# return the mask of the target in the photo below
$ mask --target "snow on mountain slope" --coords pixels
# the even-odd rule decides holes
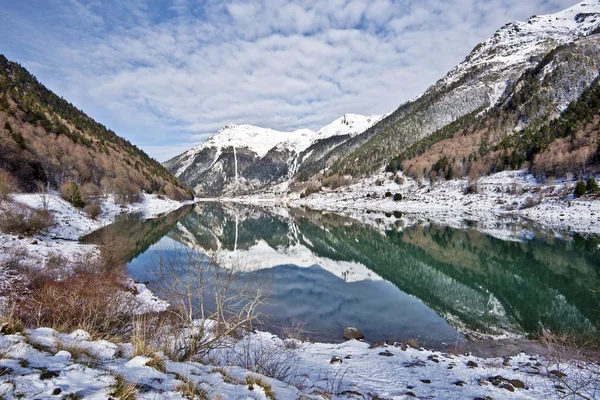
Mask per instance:
[[[455,67],[445,76],[412,101],[404,104],[365,133],[347,141],[327,154],[327,159],[318,163],[318,169],[310,171],[314,177],[323,168],[339,174],[365,177],[373,174],[411,145],[469,114],[488,110],[519,89],[515,86],[526,71],[540,65],[547,57],[552,61],[556,55],[553,51],[577,53],[570,58],[562,59],[566,65],[558,76],[554,76],[553,65],[548,68],[548,93],[560,93],[555,99],[549,99],[535,116],[548,119],[556,117],[555,110],[561,110],[571,101],[577,98],[598,74],[598,68],[585,62],[591,57],[595,60],[594,44],[600,24],[600,1],[594,0],[580,3],[570,8],[552,15],[535,16],[524,22],[512,22],[503,26],[491,37],[474,48],[464,61]]]
[[[351,136],[362,133],[374,124],[384,117],[379,115],[366,116],[354,114],[345,114],[345,115],[326,126],[320,129],[317,133],[314,141],[328,138],[334,136],[346,135],[347,134]]]
[[[179,177],[190,166],[194,156],[204,149],[209,148],[221,149],[226,147],[247,148],[260,158],[264,157],[271,149],[289,150],[295,153],[299,153],[309,147],[317,141],[334,136],[348,135],[353,136],[364,131],[382,118],[378,115],[366,116],[355,114],[346,114],[322,128],[317,132],[307,129],[302,129],[291,132],[285,132],[248,125],[240,125],[230,124],[226,125],[199,146],[184,153],[176,158],[180,166],[174,174]]]
[[[526,21],[517,21],[508,23],[498,30],[491,38],[479,44],[465,60],[450,71],[442,81],[443,85],[449,85],[460,80],[473,70],[479,68],[485,68],[485,75],[496,78],[510,75],[512,71],[520,71],[536,62],[536,58],[558,46],[572,41],[591,33],[600,23],[600,0],[584,1],[558,13],[540,16],[533,16]],[[498,100],[506,88],[507,79],[494,79],[494,90],[490,97],[490,105],[494,105]]]
[[[166,168],[190,186],[194,187],[197,193],[211,196],[226,193],[241,193],[263,188],[269,184],[277,184],[291,179],[302,162],[299,154],[319,142],[337,136],[342,141],[359,134],[381,119],[381,115],[365,116],[354,114],[347,114],[316,132],[304,128],[293,132],[284,132],[247,125],[227,125],[202,144],[165,163]]]

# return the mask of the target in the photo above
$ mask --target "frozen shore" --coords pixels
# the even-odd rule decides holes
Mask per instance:
[[[7,400],[22,398],[52,399],[58,397],[100,399],[118,396],[118,391],[127,386],[140,399],[184,399],[190,388],[208,399],[351,399],[374,398],[399,399],[422,398],[449,398],[540,399],[559,398],[566,392],[563,385],[576,383],[589,378],[588,364],[568,363],[559,366],[555,360],[525,353],[497,358],[480,358],[473,356],[430,351],[399,344],[372,346],[360,341],[353,340],[338,344],[307,343],[291,339],[284,340],[264,332],[251,333],[231,346],[214,352],[211,363],[200,362],[173,362],[159,352],[153,356],[136,355],[132,344],[93,339],[84,331],[62,334],[46,327],[0,336],[0,396]],[[247,368],[230,365],[231,359],[245,353]],[[263,364],[266,356],[273,364],[261,374],[251,371]]]
[[[297,206],[307,206],[315,209],[341,212],[354,215],[360,219],[371,220],[381,217],[374,215],[369,216],[369,212],[390,213],[399,212],[406,213],[419,220],[434,222],[454,227],[472,226],[473,222],[479,223],[482,231],[489,231],[499,236],[505,236],[508,232],[502,232],[502,227],[510,220],[532,221],[548,229],[556,231],[600,234],[600,201],[590,197],[576,198],[572,195],[575,180],[559,180],[542,183],[536,181],[533,176],[523,171],[507,171],[480,178],[476,183],[469,183],[467,179],[458,179],[430,184],[403,177],[401,185],[390,179],[391,174],[381,174],[348,187],[330,191],[323,191],[302,199],[297,196],[290,196],[288,203]],[[397,193],[402,194],[402,200],[396,201],[392,196]]]
[[[46,233],[28,237],[4,233],[0,233],[0,261],[4,261],[13,257],[17,257],[30,266],[42,269],[56,263],[62,263],[70,265],[78,263],[84,263],[100,253],[97,245],[79,243],[79,238],[114,222],[119,215],[127,213],[139,213],[144,218],[153,218],[161,214],[168,213],[193,202],[178,202],[161,196],[144,194],[141,202],[122,206],[116,203],[112,196],[108,196],[102,204],[102,214],[96,219],[92,219],[83,211],[76,208],[56,194],[49,194],[45,196],[38,194],[15,194],[12,199],[13,204],[23,204],[36,209],[43,209],[45,202],[56,223]],[[144,311],[162,310],[167,307],[167,303],[154,296],[144,285],[128,280],[127,284],[135,292],[140,312]],[[10,287],[12,281],[19,278],[0,266],[0,287]]]

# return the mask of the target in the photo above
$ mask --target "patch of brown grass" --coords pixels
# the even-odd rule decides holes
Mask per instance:
[[[48,281],[33,289],[29,296],[17,303],[16,314],[28,327],[48,326],[62,332],[70,332],[82,328],[96,338],[112,338],[126,332],[132,324],[131,307],[131,297],[126,296],[126,288],[122,285],[120,276],[106,274],[80,274],[59,282],[55,281]]]
[[[275,394],[271,385],[265,381],[262,377],[254,375],[250,375],[246,377],[246,382],[249,390],[254,390],[253,386],[256,385],[261,387],[264,391],[266,396],[270,399],[275,400]]]
[[[0,213],[0,231],[6,233],[17,235],[32,236],[46,230],[54,224],[54,219],[51,213],[46,210],[40,210],[34,209],[22,204],[13,204]]]

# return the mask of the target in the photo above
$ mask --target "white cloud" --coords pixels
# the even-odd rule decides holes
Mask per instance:
[[[162,160],[191,143],[195,143],[228,122],[247,123],[282,130],[305,128],[317,129],[347,112],[367,114],[388,112],[423,91],[464,58],[473,47],[508,21],[560,10],[575,3],[567,0],[501,1],[484,0],[416,1],[366,0],[296,1],[286,0],[238,1],[233,2],[174,0],[164,9],[156,9],[154,2],[142,0],[92,2],[88,0],[66,0],[58,11],[47,7],[46,12],[62,19],[44,23],[44,14],[28,14],[17,8],[0,14],[0,23],[9,32],[18,32],[25,37],[0,38],[0,45],[31,69],[45,83],[104,123]]]

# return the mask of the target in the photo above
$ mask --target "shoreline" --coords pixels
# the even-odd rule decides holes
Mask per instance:
[[[580,373],[573,365],[563,366],[552,357],[540,341],[514,337],[461,342],[454,346],[450,344],[444,349],[430,349],[398,343],[374,343],[352,340],[334,343],[302,341],[258,330],[246,334],[209,354],[212,361],[180,362],[167,358],[162,352],[140,355],[135,353],[133,344],[93,339],[85,332],[60,333],[48,328],[36,328],[13,334],[0,334],[0,396],[22,395],[39,397],[41,393],[54,394],[58,386],[66,393],[84,393],[102,398],[113,395],[118,379],[142,390],[145,397],[167,396],[178,398],[180,387],[192,383],[214,397],[268,399],[267,391],[277,398],[322,400],[325,392],[344,398],[365,398],[369,395],[400,399],[422,396],[473,398],[489,396],[496,399],[529,398],[550,398],[557,394],[555,386]],[[58,224],[54,229],[68,228],[66,236],[101,228],[112,222],[121,214],[120,209],[109,212],[99,221],[86,220],[80,211],[56,207]],[[157,204],[156,199],[147,199],[144,204],[131,207],[131,212],[142,212],[147,219],[191,203]],[[258,357],[274,357],[276,370],[261,369],[258,365],[231,366],[231,361],[241,354],[254,354]],[[85,245],[75,240],[53,238],[50,234],[43,238],[15,239],[21,241],[47,241],[54,251],[60,242],[78,249],[98,250],[96,245]],[[135,284],[147,312],[160,311],[154,306],[166,304],[154,295],[142,284]],[[48,371],[53,374],[49,379],[41,378]],[[34,249],[42,244],[27,244]],[[11,386],[2,382],[10,378]],[[558,371],[556,376],[547,371]]]
[[[539,183],[525,170],[515,171],[506,171],[483,177],[471,184],[466,178],[434,183],[419,181],[401,176],[400,185],[391,179],[392,173],[381,173],[374,177],[362,180],[349,186],[332,190],[325,188],[304,198],[298,193],[290,193],[284,196],[267,193],[253,195],[225,196],[200,199],[204,202],[237,203],[269,207],[307,207],[318,211],[338,213],[384,229],[393,226],[399,220],[408,225],[418,222],[429,222],[456,228],[475,227],[481,231],[502,239],[521,240],[507,225],[515,222],[532,225],[558,236],[573,233],[589,235],[600,235],[600,200],[596,197],[575,198],[572,193],[576,180],[563,179]],[[402,195],[402,200],[395,201],[392,196],[397,193]],[[465,193],[474,185],[478,189],[473,193]]]
[[[27,249],[30,262],[43,262],[43,258],[51,256],[55,251],[67,256],[67,261],[74,262],[92,254],[97,254],[98,245],[84,244],[78,240],[83,236],[88,235],[113,223],[119,216],[134,213],[142,213],[144,219],[151,219],[163,214],[172,212],[187,205],[204,202],[236,203],[292,207],[310,207],[315,204],[299,204],[295,201],[264,199],[248,199],[243,197],[231,198],[197,198],[192,201],[180,202],[162,199],[157,196],[144,194],[144,202],[131,204],[124,208],[117,205],[109,198],[103,205],[103,215],[96,220],[92,220],[81,211],[74,208],[55,194],[51,194],[49,209],[57,215],[57,223],[47,235],[38,235],[32,238],[18,238],[14,235],[0,234],[0,249],[4,249],[7,243],[16,241]],[[525,335],[510,334],[497,336],[465,335],[465,340],[460,343],[460,347],[483,358],[493,357],[503,349],[514,352],[519,347],[533,351],[539,350],[539,341],[527,339]],[[167,306],[166,302],[155,295],[142,283],[128,276],[128,285],[136,290],[140,299],[140,309],[146,312],[161,311]],[[367,219],[361,218],[356,213],[348,212],[348,207],[338,209],[332,208],[315,208],[316,211],[333,212],[352,217],[366,223],[373,223],[377,219],[381,219],[381,215],[374,212],[369,213]],[[40,206],[41,200],[37,194],[16,194],[13,200],[33,207]],[[429,351],[444,351],[444,342],[440,342],[440,346],[430,346]],[[337,345],[345,342],[332,340],[314,343]],[[51,233],[60,231],[64,232],[66,227],[67,237],[59,237]],[[425,219],[414,218],[412,223],[422,223]],[[385,206],[389,203],[383,202],[378,204]],[[384,213],[389,207],[378,211]],[[364,342],[375,346],[377,343]],[[430,222],[437,220],[429,218]]]

